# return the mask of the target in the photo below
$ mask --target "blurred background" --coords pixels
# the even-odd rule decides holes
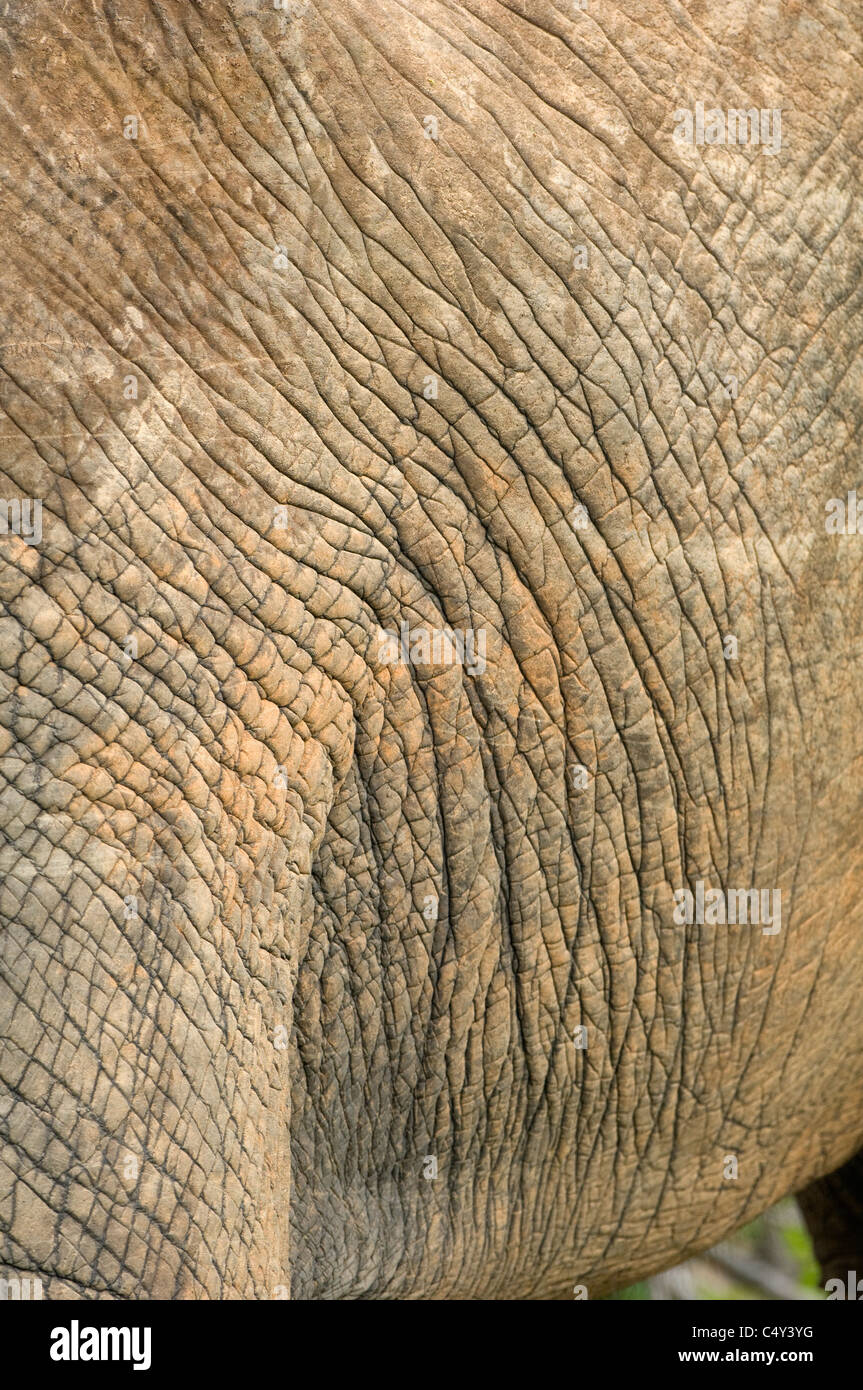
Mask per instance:
[[[795,1201],[788,1198],[711,1250],[659,1275],[611,1295],[611,1300],[777,1300],[792,1301],[825,1298],[819,1270],[803,1220]]]

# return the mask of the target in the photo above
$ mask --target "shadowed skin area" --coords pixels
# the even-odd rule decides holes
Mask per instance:
[[[825,502],[861,484],[863,40],[841,6],[592,0],[588,12],[542,0],[316,0],[278,12],[262,3],[20,0],[1,20],[0,496],[43,499],[41,543],[0,535],[2,1046],[1,1256],[7,1270],[39,1271],[49,1298],[547,1298],[584,1284],[593,1298],[705,1248],[788,1193],[841,1166],[863,1143],[863,909],[860,886],[863,540],[825,532]],[[677,144],[674,111],[697,103],[783,110],[781,151]],[[674,922],[675,892],[698,881],[723,890],[781,890],[781,927]],[[483,633],[485,666],[385,659],[383,637],[402,629]]]

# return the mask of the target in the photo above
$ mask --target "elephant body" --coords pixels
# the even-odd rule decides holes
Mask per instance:
[[[41,501],[41,540],[9,522],[0,538],[4,1161],[0,1226],[7,1269],[39,1274],[49,1298],[548,1298],[602,1294],[705,1248],[788,1193],[816,1184],[863,1147],[863,909],[860,892],[863,541],[825,526],[826,507],[861,484],[861,33],[843,9],[615,0],[582,8],[543,0],[323,0],[277,8],[244,0],[24,1],[3,17],[1,391],[4,499]],[[782,111],[780,148],[675,139],[679,113],[707,107]]]

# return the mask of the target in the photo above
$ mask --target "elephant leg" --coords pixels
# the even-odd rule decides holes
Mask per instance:
[[[296,950],[290,927],[308,913],[315,807],[326,782],[314,744],[295,733],[245,674],[254,667],[284,683],[270,644],[235,617],[224,596],[243,569],[224,565],[199,533],[182,539],[191,502],[169,503],[170,489],[140,493],[94,454],[95,441],[68,418],[59,426],[31,418],[9,372],[2,388],[6,483],[33,486],[33,450],[45,449],[43,534],[38,550],[16,535],[4,536],[0,562],[0,1022],[3,1145],[0,1151],[0,1258],[6,1269],[40,1275],[47,1296],[196,1297],[280,1296],[289,1284],[284,1236],[289,1178],[288,1045]],[[202,604],[183,548],[191,542],[213,585]],[[33,389],[45,389],[45,370],[36,369]]]
[[[863,1278],[863,1149],[836,1171],[812,1182],[798,1194],[797,1198],[813,1241],[815,1252],[820,1264],[824,1281],[839,1279],[844,1288],[850,1272],[857,1271],[853,1279]]]
[[[206,708],[207,681],[202,674],[182,702],[172,701],[144,657],[128,672],[86,619],[71,640],[62,605],[82,572],[61,563],[40,591],[14,593],[16,570],[10,562],[0,567],[6,605],[0,696],[3,741],[0,828],[0,1007],[3,1144],[0,1160],[0,1253],[5,1273],[40,1276],[46,1297],[272,1297],[289,1284],[280,1213],[288,1186],[286,1052],[278,1043],[290,1033],[291,962],[281,934],[302,896],[303,880],[276,836],[257,833],[246,796],[230,768],[211,764],[192,710]],[[92,618],[102,590],[89,584],[82,608]],[[166,700],[174,722],[158,717],[159,698]]]

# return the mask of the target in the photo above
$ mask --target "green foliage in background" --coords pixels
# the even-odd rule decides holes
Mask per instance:
[[[787,1199],[737,1232],[722,1245],[664,1275],[634,1284],[610,1296],[615,1301],[667,1299],[750,1301],[781,1298],[784,1288],[786,1298],[824,1296],[818,1265],[813,1253],[810,1239],[794,1199]]]

